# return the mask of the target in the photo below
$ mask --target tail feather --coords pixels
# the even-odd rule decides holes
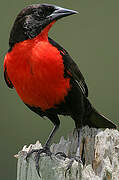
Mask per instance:
[[[89,118],[88,119],[88,120],[90,123],[92,127],[101,128],[112,128],[116,129],[117,127],[114,123],[107,118],[101,114],[99,113],[93,108],[91,113],[90,114]]]

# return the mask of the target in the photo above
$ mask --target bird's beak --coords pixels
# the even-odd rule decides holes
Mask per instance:
[[[63,17],[64,17],[71,15],[76,14],[79,12],[72,10],[63,8],[56,6],[55,5],[55,10],[54,11],[50,16],[51,20],[57,20]]]

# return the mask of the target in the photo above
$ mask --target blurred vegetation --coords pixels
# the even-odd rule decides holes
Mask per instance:
[[[0,141],[1,145],[0,152],[1,159],[0,168],[0,178],[7,180],[16,180],[16,159],[12,156],[15,154],[21,149],[23,145],[33,143],[39,139],[43,144],[52,128],[52,124],[47,120],[42,119],[28,109],[21,101],[15,91],[7,88],[3,78],[3,61],[5,53],[7,52],[8,46],[9,33],[15,18],[19,11],[27,5],[35,3],[50,3],[79,11],[80,14],[65,18],[57,22],[52,29],[49,34],[54,39],[66,48],[79,66],[85,78],[89,88],[89,98],[97,110],[101,112],[118,125],[119,125],[118,116],[119,118],[119,85],[118,81],[119,71],[118,69],[119,65],[119,9],[118,11],[119,4],[118,0],[113,1],[111,0],[94,0],[86,1],[82,0],[78,1],[69,0],[61,1],[55,0],[39,1],[34,0],[24,1],[23,0],[17,1],[13,0],[9,1],[5,0],[1,1],[0,12],[0,20],[1,24],[0,29],[0,97]],[[74,124],[71,118],[67,117],[61,117],[61,126],[58,134],[56,135],[55,142],[63,135],[65,136],[74,128]]]

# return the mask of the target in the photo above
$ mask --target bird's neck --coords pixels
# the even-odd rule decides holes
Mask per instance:
[[[52,22],[43,29],[40,34],[35,37],[34,39],[40,41],[48,41],[48,33],[50,29],[55,22],[54,20],[53,22]]]

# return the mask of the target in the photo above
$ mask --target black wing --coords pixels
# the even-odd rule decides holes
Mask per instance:
[[[87,98],[88,94],[88,89],[83,76],[79,69],[77,65],[73,60],[66,50],[60,46],[60,45],[50,38],[48,38],[49,42],[59,50],[61,55],[62,55],[63,59],[63,64],[64,62],[65,71],[68,72],[66,73],[70,75],[71,73],[71,75],[78,83],[83,93]]]
[[[4,78],[6,83],[9,88],[13,88],[14,87],[8,76],[7,72],[7,68],[5,66],[4,73]]]

